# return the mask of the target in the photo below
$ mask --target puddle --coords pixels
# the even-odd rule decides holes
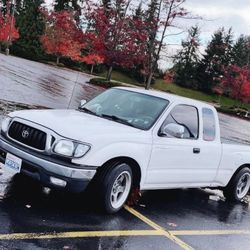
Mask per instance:
[[[1,201],[5,198],[9,196],[9,191],[11,188],[13,177],[13,175],[8,173],[4,171],[3,166],[4,165],[0,163],[0,201]]]

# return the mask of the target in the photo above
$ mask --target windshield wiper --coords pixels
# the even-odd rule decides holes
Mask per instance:
[[[83,111],[90,114],[98,116],[96,113],[84,107],[82,108],[80,108],[79,111]]]
[[[106,118],[110,120],[116,121],[121,123],[132,127],[137,128],[136,126],[135,126],[125,119],[118,117],[114,115],[100,114],[100,115],[84,107],[78,110],[81,111],[82,111],[96,116]]]
[[[116,121],[121,123],[132,127],[137,128],[136,126],[135,126],[125,119],[118,117],[114,115],[112,115],[102,114],[101,117],[106,118],[110,120]]]

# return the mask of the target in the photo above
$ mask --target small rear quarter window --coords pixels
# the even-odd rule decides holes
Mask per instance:
[[[216,136],[216,126],[214,113],[212,109],[207,108],[203,108],[202,110],[203,124],[203,140],[208,141],[214,141]]]

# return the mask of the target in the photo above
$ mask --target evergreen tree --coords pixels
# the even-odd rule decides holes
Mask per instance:
[[[135,18],[139,20],[143,20],[144,18],[144,13],[142,7],[142,1],[141,1],[138,6],[136,10],[135,11],[134,19]]]
[[[212,92],[215,87],[219,84],[223,76],[224,68],[231,64],[233,61],[233,55],[232,51],[233,47],[233,37],[231,28],[226,33],[223,27],[217,31],[214,34],[211,41],[207,47],[203,60],[199,64],[197,70],[198,74],[197,79],[200,85],[199,88],[204,91],[208,92]]]
[[[24,0],[18,10],[16,17],[16,24],[20,34],[20,39],[13,44],[13,53],[19,56],[25,57],[30,59],[34,59],[38,60],[43,58],[44,54],[40,41],[40,37],[43,33],[44,29],[44,21],[40,9],[41,5],[44,3],[43,0],[35,0],[37,1],[29,0]]]
[[[0,3],[1,12],[4,14],[6,14],[7,10],[8,8],[9,10],[12,14],[13,9],[12,8],[14,7],[13,2],[12,0],[1,0]],[[15,0],[15,13],[18,13],[20,10],[22,6],[22,2],[24,1],[20,0]]]
[[[151,0],[148,6],[146,13],[146,19],[148,23],[152,23],[153,21],[153,24],[156,18],[157,20],[159,13],[160,1],[158,0]]]
[[[81,9],[79,5],[77,0],[57,0],[55,1],[54,10],[56,11],[67,10],[80,12]]]
[[[156,71],[158,71],[158,64],[154,66],[154,60],[157,56],[157,52],[156,48],[158,44],[157,36],[159,25],[159,16],[160,16],[162,0],[151,0],[149,4],[145,13],[145,21],[147,24],[147,31],[148,37],[146,42],[147,46],[147,56],[148,56],[147,60],[144,64],[144,74],[146,75],[145,84],[148,79],[147,79],[151,72],[153,67],[156,66],[155,72]],[[150,83],[154,82],[154,79],[150,79]]]
[[[77,0],[56,0],[55,2],[54,9],[56,12],[64,10],[70,11],[74,12],[74,18],[78,26],[81,26],[80,21],[81,9],[80,5],[79,5]]]
[[[241,67],[248,65],[249,65],[250,55],[250,37],[247,37],[242,35],[242,36],[239,37],[235,44],[233,48],[233,54],[234,64],[235,64]]]
[[[186,41],[182,41],[182,48],[180,52],[178,54],[175,59],[175,64],[174,69],[175,67],[174,82],[180,85],[186,87],[197,88],[197,78],[196,80],[197,65],[199,61],[198,49],[199,43],[199,36],[200,32],[198,27],[196,25],[195,27],[191,27],[188,32],[188,36]]]
[[[146,82],[146,76],[144,68],[145,61],[141,61],[143,62],[137,64],[133,69],[128,69],[130,70],[125,71],[130,77],[134,78],[139,82],[143,83],[144,85]],[[143,8],[142,4],[143,4],[142,0],[141,0],[138,5],[136,9],[134,11],[134,15],[133,17],[135,21],[138,21],[138,23],[146,23],[145,18],[146,20],[146,14]],[[139,32],[141,33],[148,34],[148,27],[145,25],[141,25]],[[146,41],[142,40],[140,42],[145,49],[145,43],[147,43],[147,38]],[[146,51],[146,49],[144,52],[145,55]],[[148,38],[148,36],[145,37]],[[143,57],[146,58],[146,57],[147,56]]]
[[[102,4],[105,12],[105,14],[108,18],[109,12],[111,9],[111,0],[102,0]]]

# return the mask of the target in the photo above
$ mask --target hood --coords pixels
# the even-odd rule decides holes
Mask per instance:
[[[104,134],[108,137],[108,134],[112,135],[119,134],[131,134],[140,133],[141,130],[113,121],[109,120],[89,114],[75,110],[26,110],[24,111],[18,111],[10,113],[10,117],[17,117],[22,118],[41,125],[46,127],[52,130],[62,136],[76,140],[84,139],[85,140],[94,136],[100,136]]]

